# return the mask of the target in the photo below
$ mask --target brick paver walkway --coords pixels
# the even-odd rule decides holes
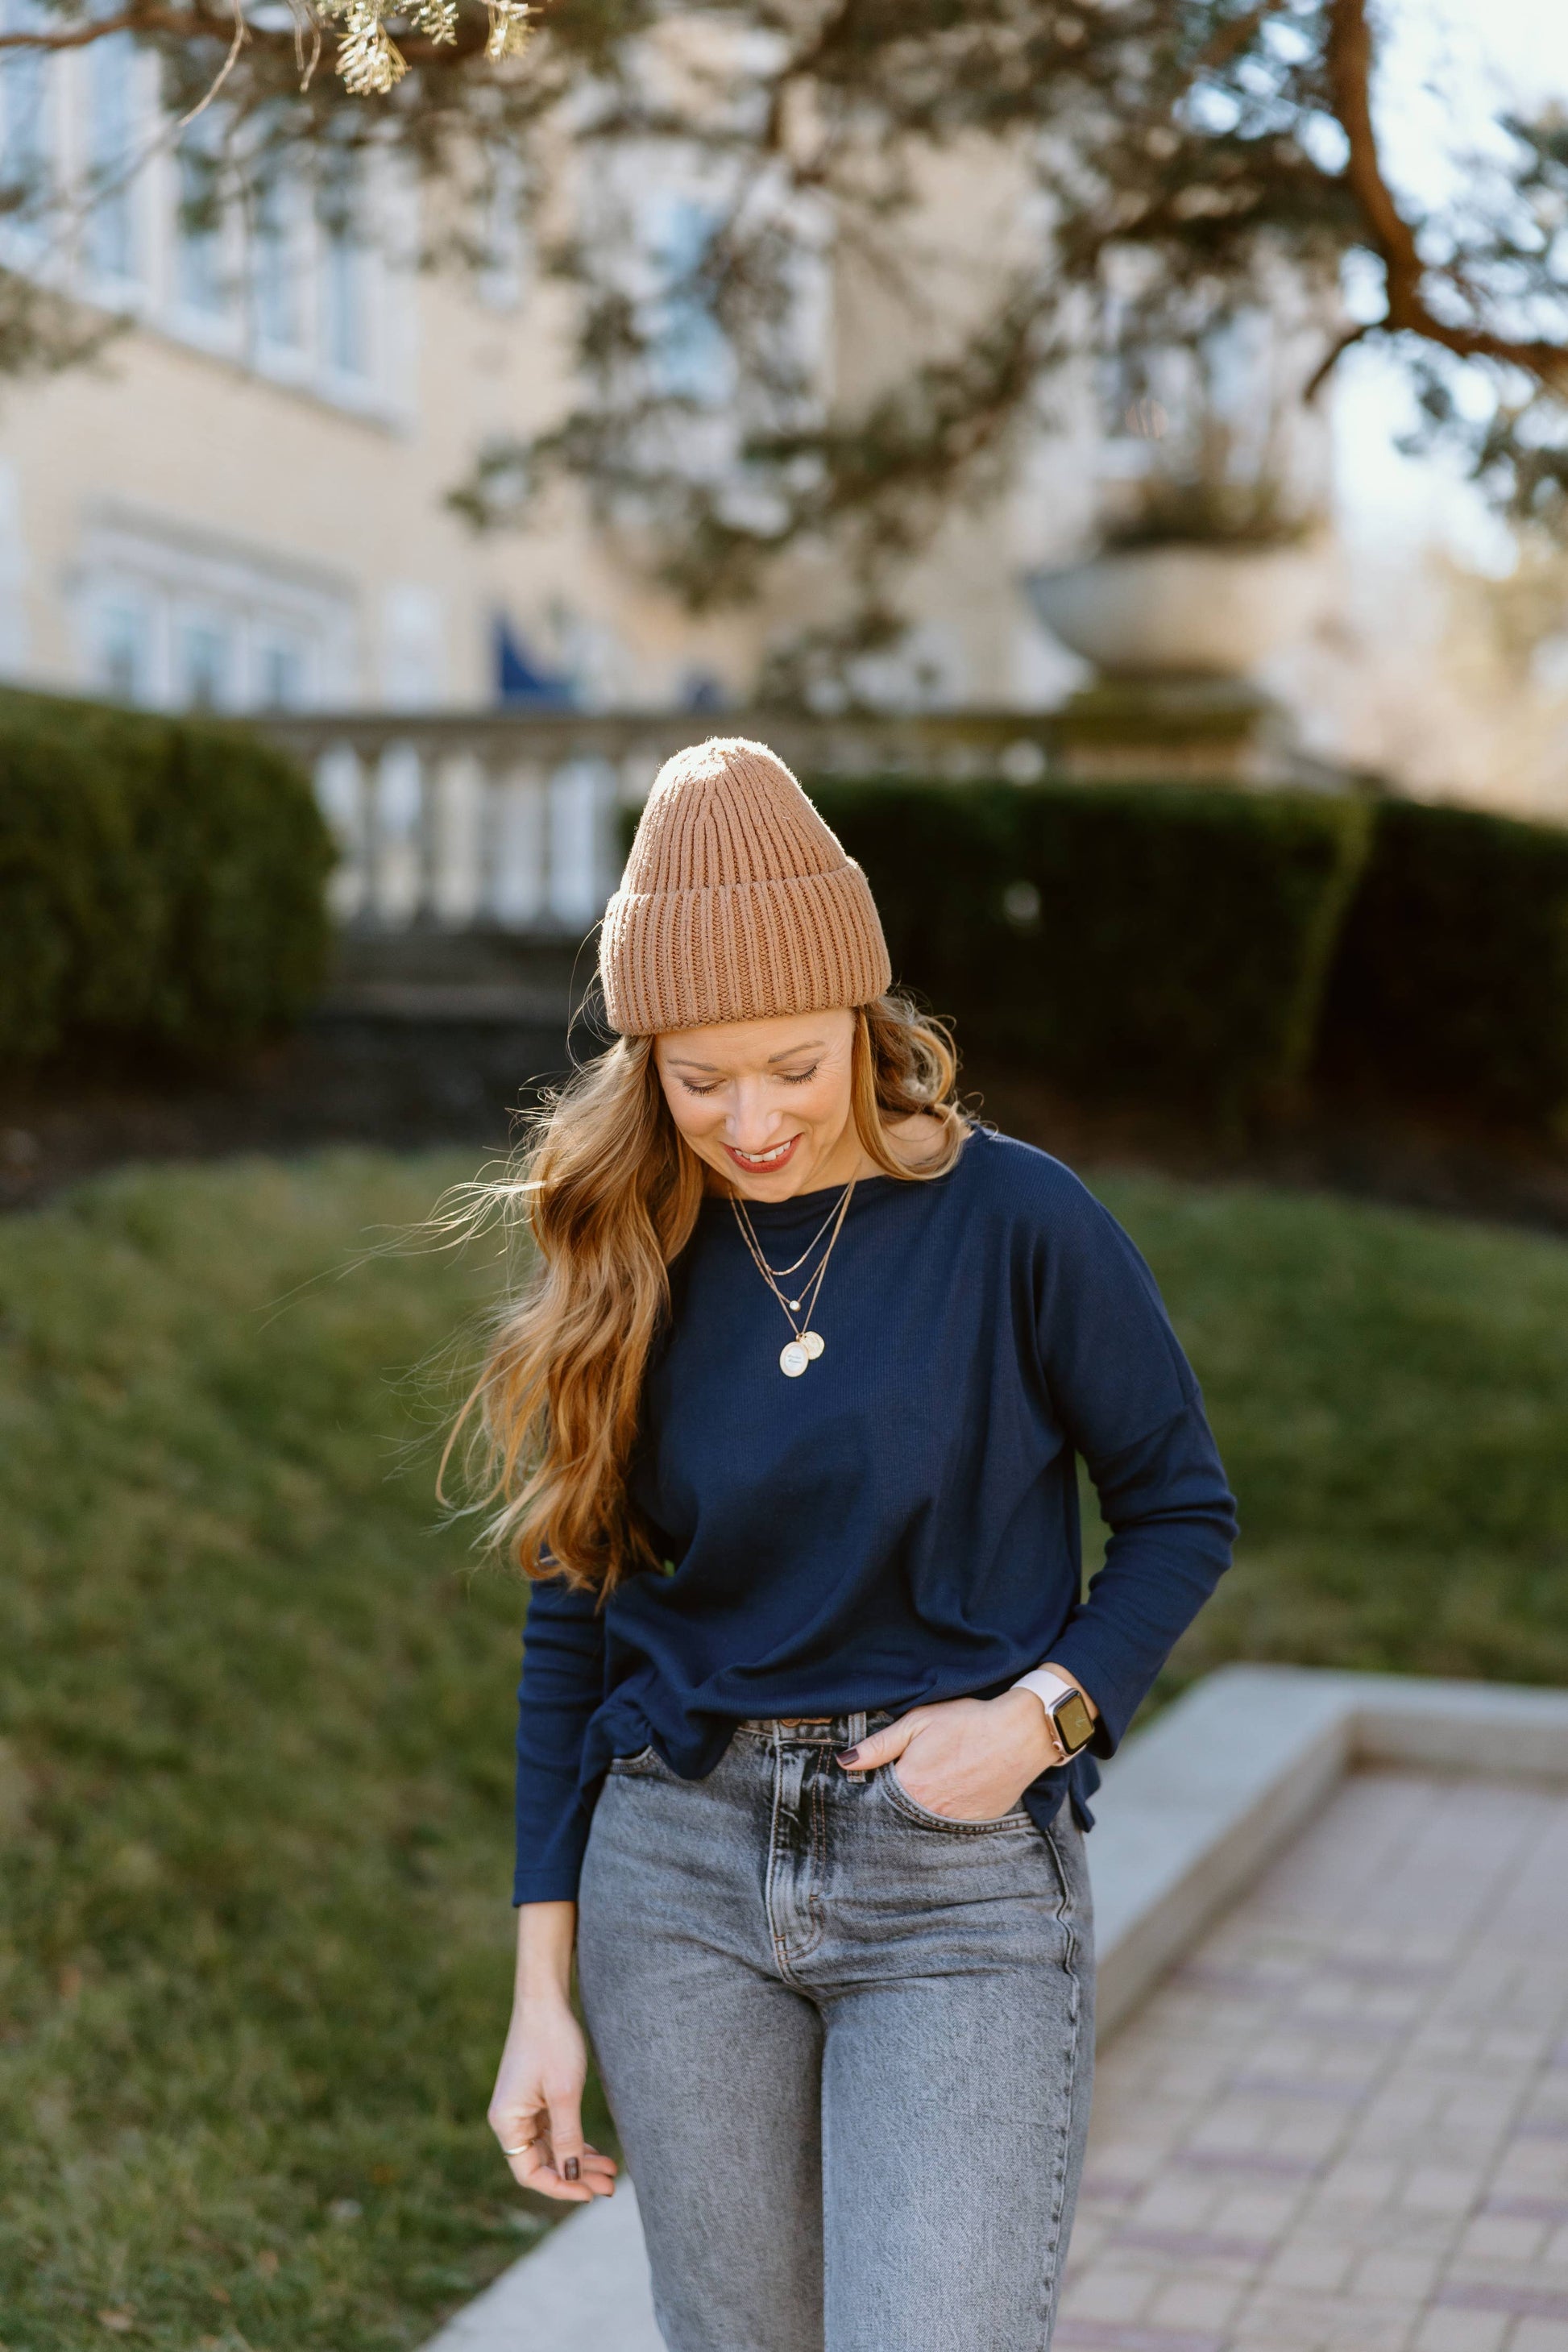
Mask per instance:
[[[1388,1772],[1356,1776],[1115,2040],[1100,2062],[1089,2155],[1056,2352],[1568,2352],[1568,1791]]]

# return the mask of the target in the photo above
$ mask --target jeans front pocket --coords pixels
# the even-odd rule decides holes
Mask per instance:
[[[912,1824],[961,1837],[991,1834],[1016,1829],[1033,1829],[1030,1814],[1020,1805],[1003,1816],[969,1822],[942,1815],[923,1805],[910,1794],[898,1776],[896,1766],[889,1763],[878,1774],[877,1784],[895,1811]]]
[[[632,1754],[612,1758],[606,1769],[609,1775],[619,1777],[647,1777],[667,1773],[669,1769],[652,1743]]]

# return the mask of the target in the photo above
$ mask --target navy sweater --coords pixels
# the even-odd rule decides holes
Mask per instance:
[[[680,1776],[707,1774],[742,1718],[894,1708],[999,1691],[1049,1657],[1077,1675],[1101,1711],[1094,1749],[1111,1753],[1169,1652],[1228,1563],[1235,1512],[1196,1387],[1144,1262],[1120,1226],[1063,1165],[1021,1143],[977,1129],[945,1178],[923,1183],[876,1177],[858,1184],[812,1319],[826,1352],[797,1380],[779,1370],[788,1325],[748,1255],[728,1202],[710,1198],[673,1273],[671,1326],[649,1370],[631,1488],[667,1565],[628,1578],[604,1607],[554,1578],[531,1588],[520,1693],[515,1902],[572,1897],[607,1761],[652,1745]],[[798,1256],[837,1196],[828,1190],[750,1211],[764,1254],[776,1267]],[[1089,1753],[1035,1781],[1024,1801],[1043,1828],[1069,1792],[1083,1821],[1099,1772]],[[1082,1594],[1076,1456],[1084,1459],[1111,1534],[1103,1567]]]

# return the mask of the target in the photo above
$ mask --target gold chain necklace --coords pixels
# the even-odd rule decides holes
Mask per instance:
[[[832,1205],[818,1229],[796,1260],[787,1266],[774,1268],[764,1259],[768,1272],[781,1281],[795,1274],[805,1264],[838,1213],[842,1202]],[[791,1306],[799,1307],[799,1300],[790,1302]]]
[[[731,1202],[743,1241],[754,1263],[788,1320],[793,1336],[780,1351],[779,1367],[787,1378],[798,1378],[825,1352],[826,1341],[809,1326],[831,1255],[846,1217],[857,1180],[849,1181],[834,1217],[831,1233],[822,1260],[799,1298],[792,1301],[785,1297],[763,1255],[746,1209],[738,1195],[731,1194]]]

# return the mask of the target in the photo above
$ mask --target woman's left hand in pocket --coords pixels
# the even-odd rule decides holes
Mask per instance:
[[[904,1791],[926,1811],[960,1822],[995,1820],[1016,1809],[1023,1792],[1041,1772],[1063,1759],[1045,1708],[1030,1690],[1012,1690],[993,1700],[964,1698],[919,1706],[839,1756],[840,1765],[859,1774],[893,1763]]]

